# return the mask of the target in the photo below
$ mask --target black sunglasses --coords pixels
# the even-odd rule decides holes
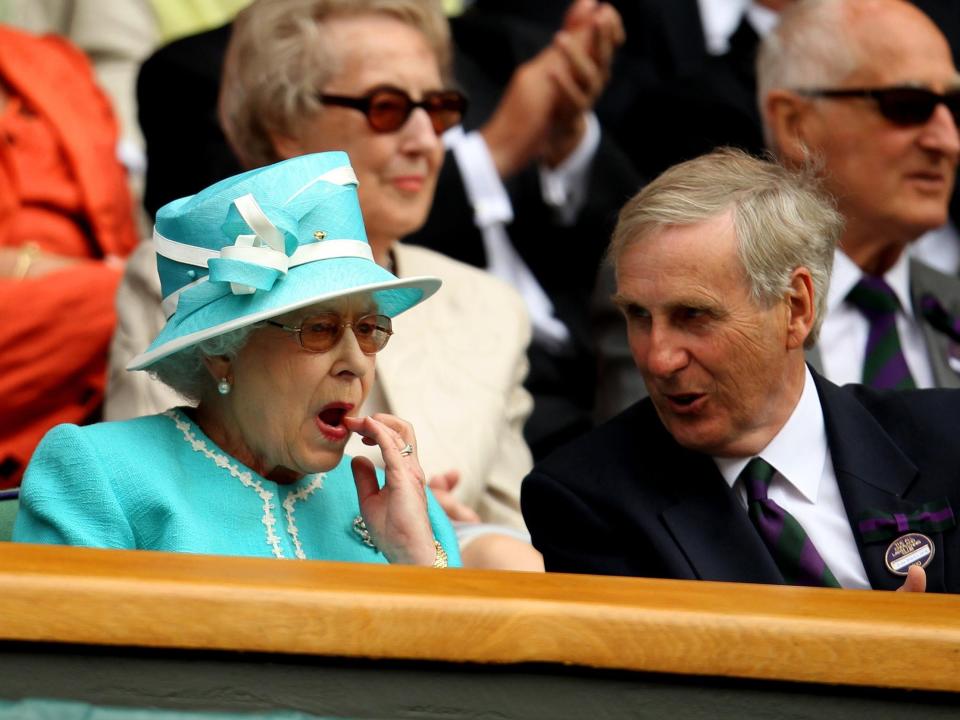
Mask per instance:
[[[960,90],[953,90],[943,95],[924,88],[902,86],[886,88],[824,89],[802,90],[798,92],[805,96],[837,99],[850,98],[868,98],[875,101],[882,116],[896,125],[906,126],[922,124],[929,120],[938,104],[943,103],[951,113],[955,123],[960,124]]]
[[[387,86],[375,88],[363,97],[351,97],[321,93],[316,96],[324,103],[356,109],[364,113],[372,130],[383,133],[396,131],[404,125],[415,108],[423,108],[430,118],[434,130],[439,135],[461,122],[467,107],[467,98],[457,90],[428,91],[423,94],[423,99],[418,102],[413,100],[403,89]]]

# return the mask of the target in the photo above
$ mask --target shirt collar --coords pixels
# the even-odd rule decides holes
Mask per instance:
[[[760,5],[755,2],[751,2],[747,8],[746,13],[746,17],[760,39],[764,38],[775,29],[779,22],[780,18],[780,13],[767,7]]]
[[[809,368],[805,368],[804,386],[799,400],[790,417],[782,428],[758,455],[770,464],[809,501],[816,502],[820,483],[827,456],[827,443],[821,403]],[[733,458],[713,457],[728,486],[733,487],[739,475],[751,458]]]
[[[729,48],[729,39],[736,30],[745,11],[751,0],[698,0],[700,14],[707,50],[712,55],[718,56],[727,52]]]
[[[719,56],[729,51],[729,41],[737,29],[744,15],[758,36],[762,38],[774,28],[779,20],[779,13],[757,4],[751,0],[697,0],[707,49],[710,55]]]
[[[845,300],[849,293],[864,274],[856,264],[838,248],[835,252],[834,263],[827,298],[827,314],[837,309]],[[906,317],[914,319],[910,287],[909,256],[908,252],[903,252],[895,263],[883,276],[887,283],[894,292]]]

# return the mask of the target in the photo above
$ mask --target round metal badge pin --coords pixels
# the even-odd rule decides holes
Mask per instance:
[[[899,576],[907,576],[910,565],[917,565],[924,569],[928,566],[935,554],[935,547],[933,541],[927,536],[921,533],[908,533],[893,540],[887,548],[884,558],[887,569],[892,573]]]

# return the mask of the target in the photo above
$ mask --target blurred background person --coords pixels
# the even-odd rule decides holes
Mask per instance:
[[[251,0],[127,0],[117,3],[106,3],[99,0],[10,0],[0,4],[0,21],[34,33],[54,33],[65,38],[86,54],[91,63],[97,83],[110,99],[120,130],[118,154],[128,173],[131,189],[136,198],[142,199],[146,172],[146,155],[137,112],[136,83],[141,64],[156,48],[180,37],[216,27],[229,20]],[[148,220],[141,213],[141,234],[148,235],[156,208]],[[189,191],[197,192],[210,183],[200,183]],[[221,179],[232,173],[228,172],[215,177]]]
[[[120,279],[122,260],[138,242],[133,207],[123,168],[115,156],[119,132],[108,101],[95,85],[87,58],[65,40],[51,36],[38,37],[0,25],[0,303],[5,308],[0,335],[0,489],[17,485],[34,448],[45,432],[60,422],[82,423],[98,419],[104,395],[107,351],[115,323],[114,296]]]
[[[949,316],[960,313],[960,280],[909,256],[909,247],[926,232],[946,224],[960,151],[957,123],[960,110],[960,78],[946,38],[923,12],[901,0],[799,0],[783,14],[780,25],[764,40],[758,64],[759,93],[769,145],[787,166],[800,166],[813,160],[846,222],[837,253],[822,332],[811,361],[836,383],[861,382],[876,388],[960,387],[960,334]]]
[[[472,100],[463,125],[444,136],[451,155],[441,174],[437,199],[423,228],[406,238],[487,270],[521,291],[533,326],[529,375],[525,385],[535,399],[533,411],[524,432],[535,458],[542,457],[566,441],[590,429],[594,420],[598,376],[604,359],[598,352],[591,319],[591,303],[601,259],[618,207],[638,188],[639,180],[628,161],[603,130],[592,110],[610,80],[611,64],[625,37],[619,15],[610,3],[585,0],[540,3],[479,0],[452,21],[457,79]],[[558,51],[571,72],[555,69]]]

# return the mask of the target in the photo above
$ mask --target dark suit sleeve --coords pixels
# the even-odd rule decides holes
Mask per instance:
[[[535,470],[523,482],[521,494],[521,509],[534,545],[543,555],[546,571],[588,574],[621,575],[627,576],[636,574],[630,567],[622,547],[609,527],[577,496],[549,475]]]

